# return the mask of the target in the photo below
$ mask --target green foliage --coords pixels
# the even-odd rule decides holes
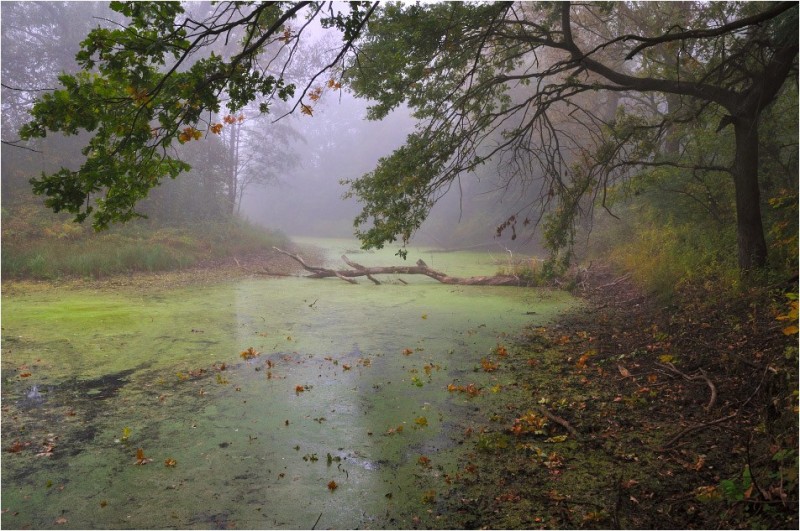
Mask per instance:
[[[368,117],[378,120],[405,103],[420,122],[404,147],[382,160],[376,170],[346,184],[365,207],[355,224],[366,247],[378,247],[399,237],[405,244],[433,204],[457,179],[493,158],[499,161],[504,180],[520,182],[525,193],[531,193],[529,204],[545,211],[545,241],[553,254],[552,271],[564,270],[571,260],[575,225],[598,205],[607,207],[618,186],[639,190],[654,187],[700,201],[691,211],[709,207],[720,223],[732,224],[731,212],[741,219],[758,206],[744,201],[731,205],[716,190],[731,193],[732,187],[716,185],[738,171],[738,187],[758,183],[759,175],[733,164],[733,139],[725,121],[746,111],[748,121],[755,122],[788,76],[797,45],[785,27],[797,14],[789,4],[767,9],[752,6],[690,3],[675,7],[657,4],[530,4],[521,8],[508,3],[451,4],[387,4],[370,23],[362,54],[347,74],[356,94],[374,100]],[[762,265],[761,225],[743,230],[732,246],[745,245],[741,255]],[[625,102],[625,110],[615,114],[596,99],[607,90],[648,94]],[[727,28],[715,34],[702,31],[721,20],[741,20],[754,31],[744,40]],[[766,52],[787,57],[781,65],[760,63],[753,58]],[[747,99],[752,92],[768,97],[756,106]],[[767,72],[777,77],[765,90],[762,86]],[[675,34],[675,27],[692,27],[700,31]],[[639,60],[620,67],[620,58]],[[633,34],[664,37],[634,39]],[[610,96],[615,108],[623,100]]]
[[[73,135],[85,130],[92,135],[82,152],[86,158],[77,170],[66,168],[31,180],[34,193],[46,196],[45,204],[55,212],[67,211],[79,222],[92,216],[95,229],[106,229],[112,222],[123,222],[141,216],[134,208],[154,187],[189,170],[189,165],[174,155],[175,144],[202,140],[208,133],[219,134],[223,125],[208,122],[210,116],[220,112],[223,99],[232,113],[258,98],[289,100],[296,87],[257,62],[258,56],[270,44],[281,42],[287,47],[292,33],[284,25],[304,9],[308,3],[226,3],[200,24],[185,16],[180,2],[111,2],[111,8],[129,19],[125,26],[109,28],[99,27],[89,33],[76,57],[83,70],[75,74],[63,74],[58,78],[63,88],[41,95],[31,110],[32,120],[20,129],[22,139],[45,138],[50,131]],[[352,37],[363,22],[367,3],[352,2],[349,11],[324,18],[326,24]],[[227,59],[213,51],[198,59],[198,52],[222,38],[231,39],[235,31],[244,33],[239,51]]]

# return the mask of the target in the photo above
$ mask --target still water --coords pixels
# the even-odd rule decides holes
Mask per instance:
[[[170,290],[126,287],[115,290],[50,289],[2,297],[2,527],[13,528],[405,528],[416,524],[436,526],[437,496],[456,469],[460,438],[480,400],[502,388],[502,371],[488,373],[480,369],[482,359],[503,366],[496,348],[507,345],[513,356],[513,336],[526,324],[544,323],[573,303],[566,294],[546,290],[442,285],[426,278],[407,276],[405,285],[389,277],[380,287],[364,280],[354,286],[337,279],[259,278]],[[428,254],[412,250],[409,261],[422,257],[429,265],[456,275],[493,274],[502,253]],[[349,256],[364,265],[397,263],[390,252]],[[354,242],[326,242],[331,263]],[[483,394],[462,392],[471,384]]]

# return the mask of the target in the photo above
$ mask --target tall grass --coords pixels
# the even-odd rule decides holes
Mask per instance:
[[[2,252],[2,276],[6,279],[54,279],[62,277],[82,277],[99,278],[120,273],[166,271],[187,268],[206,260],[214,260],[232,256],[241,256],[268,249],[286,242],[286,237],[279,233],[262,229],[241,221],[208,223],[189,226],[157,227],[145,222],[135,223],[97,234],[87,230],[76,231],[73,225],[63,224],[64,231],[59,230],[61,224],[51,224],[37,232],[29,231],[23,234],[3,231]]]
[[[612,265],[618,270],[630,272],[639,285],[663,300],[670,300],[684,287],[699,287],[711,293],[740,289],[742,278],[736,262],[736,239],[734,227],[716,227],[712,231],[707,227],[644,215],[632,220],[616,222],[605,220],[596,232],[588,258]]]

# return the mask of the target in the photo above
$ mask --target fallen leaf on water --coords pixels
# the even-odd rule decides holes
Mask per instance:
[[[412,354],[413,352],[413,350],[408,348],[405,348],[402,352],[402,354],[407,356]]]
[[[335,481],[331,480],[327,485],[328,489],[332,491],[336,490],[338,488],[338,484]]]
[[[416,419],[415,418],[415,423],[420,426],[427,426],[428,424],[427,418],[423,416]]]
[[[424,320],[427,319],[428,315],[427,317],[427,314],[422,314],[421,318]]]
[[[351,366],[347,364],[343,364],[342,366],[343,370],[348,371],[346,370],[351,370],[352,367]]]
[[[152,461],[152,459],[145,457],[144,452],[142,448],[138,448],[136,454],[136,460],[135,465],[144,465]]]
[[[430,459],[423,455],[418,458],[418,463],[422,466],[426,467],[430,465]]]
[[[19,441],[16,441],[10,445],[6,450],[7,451],[11,453],[17,453],[21,451],[26,447],[30,445],[30,443],[23,443]]]
[[[26,373],[21,373],[19,376],[22,378],[26,378],[31,376],[32,374],[29,372],[24,372]]]
[[[484,372],[493,372],[498,369],[499,365],[490,361],[484,357],[481,361],[481,366]]]
[[[67,518],[61,516],[54,521],[55,524],[64,524],[68,522]]]
[[[177,461],[175,459],[171,458],[167,458],[166,460],[165,458],[164,465],[167,467],[174,467],[177,465]]]
[[[244,360],[248,360],[257,357],[260,353],[256,351],[253,347],[249,347],[249,348],[241,352],[240,355]]]
[[[53,455],[53,451],[56,445],[52,444],[45,444],[42,449],[43,450],[38,453],[34,455],[37,457],[49,457]]]
[[[297,385],[295,388],[295,392],[299,394],[300,393],[304,392],[305,390],[304,386],[300,385]]]

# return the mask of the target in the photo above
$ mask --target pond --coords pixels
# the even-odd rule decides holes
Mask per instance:
[[[478,401],[504,384],[489,368],[503,363],[504,348],[525,324],[544,323],[573,303],[567,294],[549,290],[441,285],[427,278],[406,276],[407,285],[391,279],[379,286],[364,280],[354,286],[337,279],[259,278],[167,290],[127,287],[112,291],[95,289],[49,289],[3,296],[2,312],[2,527],[11,528],[407,528],[421,521],[435,527],[437,489],[455,470],[461,436]],[[497,267],[486,253],[429,253],[411,250],[409,262],[421,257],[432,267],[457,275],[492,274]],[[388,253],[349,255],[357,263],[386,265],[399,260]],[[355,242],[327,242],[331,263]]]

